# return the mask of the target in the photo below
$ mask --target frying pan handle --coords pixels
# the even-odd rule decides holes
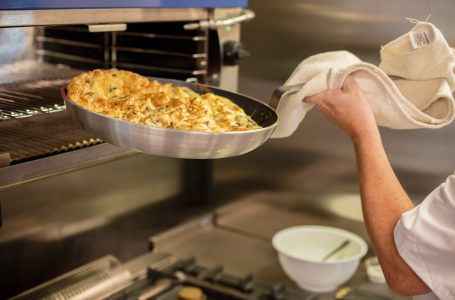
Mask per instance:
[[[278,106],[284,94],[288,93],[293,93],[298,91],[303,87],[304,83],[299,83],[301,84],[289,85],[281,86],[275,89],[273,93],[269,104],[272,108],[276,109]]]

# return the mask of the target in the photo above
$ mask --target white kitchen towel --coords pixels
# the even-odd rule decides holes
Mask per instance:
[[[390,76],[395,76],[411,80],[429,80],[437,78],[445,78],[449,83],[453,89],[455,86],[455,75],[454,71],[455,63],[453,52],[441,32],[432,23],[420,22],[409,32],[383,46],[380,52],[381,62],[379,66],[382,70]]]
[[[429,23],[419,23],[411,32],[386,45],[382,50],[381,54],[384,60],[382,65],[389,74],[374,65],[363,62],[351,53],[344,51],[328,52],[312,56],[301,62],[286,82],[285,86],[299,85],[299,87],[284,94],[277,108],[280,122],[272,137],[277,138],[290,136],[296,129],[307,113],[314,105],[304,102],[304,98],[325,90],[333,88],[340,88],[348,75],[353,75],[362,90],[369,100],[378,125],[395,129],[438,128],[445,126],[452,122],[455,117],[455,102],[452,95],[455,81],[453,71],[454,57],[444,38],[437,28]],[[410,39],[414,29],[422,30],[424,27],[426,34],[416,48],[410,49],[415,41],[410,41],[408,45],[405,38]],[[393,80],[388,75],[395,76]]]

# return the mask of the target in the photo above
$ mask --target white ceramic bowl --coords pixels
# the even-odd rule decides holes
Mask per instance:
[[[274,247],[278,252],[280,264],[287,275],[300,287],[306,290],[317,292],[325,292],[333,290],[350,279],[355,272],[359,264],[360,260],[367,252],[368,248],[366,242],[358,236],[348,231],[332,227],[320,226],[297,226],[282,230],[275,234],[272,241]],[[344,242],[347,239],[351,240],[349,244],[326,261],[321,261],[325,256]]]

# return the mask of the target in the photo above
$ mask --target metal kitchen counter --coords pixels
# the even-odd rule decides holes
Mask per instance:
[[[289,290],[301,293],[303,299],[333,299],[335,292],[319,294],[299,290],[295,284],[284,274],[279,264],[276,253],[271,244],[271,238],[276,231],[291,226],[309,224],[329,225],[346,229],[366,238],[366,234],[363,228],[363,222],[355,217],[356,212],[355,195],[345,198],[332,195],[297,195],[290,193],[258,193],[218,209],[214,217],[210,215],[151,238],[154,249],[164,252],[170,252],[183,259],[192,256],[204,265],[215,266],[222,264],[226,271],[236,275],[241,276],[249,273],[253,275],[258,282],[270,285],[284,282]],[[373,292],[394,299],[408,299],[395,294],[384,284],[374,284],[368,281],[363,262],[352,279],[343,286],[347,286]],[[355,212],[351,215],[339,216],[329,210],[333,208],[336,213],[338,205],[344,205],[346,209]],[[332,200],[320,201],[321,197],[332,197]],[[366,257],[375,255],[370,250]],[[315,204],[324,203],[325,207]]]

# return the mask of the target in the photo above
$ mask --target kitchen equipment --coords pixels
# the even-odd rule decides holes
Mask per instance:
[[[342,288],[336,292],[335,297],[334,299],[339,300],[391,300],[391,298],[374,292],[362,289],[349,287],[344,287]]]
[[[0,199],[0,269],[15,272],[0,272],[0,298],[5,299],[109,253],[127,260],[147,250],[141,246],[150,234],[176,225],[197,213],[205,212],[212,203],[212,185],[213,163],[209,160],[188,160],[147,155],[112,145],[86,132],[69,115],[61,95],[61,87],[77,74],[97,68],[113,68],[126,69],[145,75],[183,80],[194,78],[200,83],[213,85],[225,90],[236,91],[238,81],[238,61],[247,54],[240,41],[240,23],[254,18],[254,13],[246,9],[247,0],[135,1],[31,1],[0,1],[0,39],[5,46],[0,51]],[[127,222],[127,226],[113,234],[108,233],[116,225]],[[153,210],[161,210],[157,217],[151,216]],[[91,236],[95,232],[105,232],[97,237]],[[79,249],[73,253],[68,249]]]
[[[216,241],[222,239],[226,242],[222,247],[229,244],[234,244],[243,251],[252,252],[256,255],[267,257],[266,262],[274,262],[267,256],[271,254],[271,245],[267,242],[254,239],[239,233],[232,233],[228,229],[216,227],[212,215],[207,215],[150,238],[152,250],[123,263],[110,256],[90,263],[16,296],[11,300],[46,299],[57,297],[61,299],[102,299],[115,300],[138,299],[173,300],[178,299],[179,292],[186,287],[192,287],[201,290],[207,300],[307,300],[314,299],[314,295],[304,291],[286,288],[282,282],[263,282],[254,275],[248,272],[242,271],[231,272],[232,264],[222,265],[227,261],[231,260],[233,256],[219,250],[220,244],[215,243],[201,255],[197,253],[195,245],[202,241]],[[256,261],[258,266],[265,261]],[[274,270],[278,269],[276,262]],[[105,264],[110,261],[114,263]]]
[[[218,132],[206,132],[170,129],[144,125],[112,118],[89,110],[71,101],[66,94],[66,89],[62,87],[62,94],[68,111],[73,118],[82,128],[91,134],[105,141],[124,148],[137,150],[149,154],[181,158],[204,159],[223,158],[243,154],[253,150],[263,144],[272,134],[278,123],[278,117],[275,111],[269,106],[255,99],[232,92],[201,84],[160,78],[151,77],[150,80],[156,80],[162,83],[171,83],[177,86],[185,86],[200,94],[210,92],[229,99],[237,104],[263,128],[259,129],[244,131]]]
[[[355,272],[360,262],[360,260],[366,253],[368,249],[366,242],[358,236],[350,232],[336,228],[324,226],[297,226],[282,230],[275,234],[272,240],[273,245],[278,254],[279,260],[282,267],[286,274],[302,288],[311,291],[324,292],[333,290],[340,285],[350,279]],[[328,250],[336,247],[346,239],[352,241],[343,250],[334,255],[328,260],[323,260]]]
[[[119,260],[112,256],[108,255],[97,260],[89,263],[40,285],[15,297],[15,299],[39,299],[43,298],[50,299],[90,299],[100,297],[103,295],[104,290],[116,291],[126,287],[132,279],[129,271],[125,269]]]
[[[153,249],[173,254],[179,252],[179,260],[194,256],[198,264],[209,269],[222,264],[225,272],[248,282],[247,274],[252,274],[255,281],[274,289],[277,298],[285,291],[295,291],[296,299],[328,300],[334,297],[301,291],[282,271],[269,240],[277,230],[303,223],[331,224],[364,234],[363,223],[344,218],[343,210],[327,206],[347,192],[358,198],[354,163],[339,158],[348,151],[335,135],[327,135],[326,120],[308,124],[313,130],[303,130],[291,139],[284,139],[243,156],[215,161],[215,170],[210,160],[191,160],[145,155],[106,143],[88,134],[73,121],[64,107],[60,89],[75,74],[98,67],[130,69],[144,75],[184,80],[196,76],[199,82],[234,91],[239,78],[235,61],[245,55],[240,46],[240,26],[243,39],[251,50],[251,58],[243,62],[242,89],[258,99],[268,99],[271,87],[281,83],[301,58],[322,51],[320,39],[336,43],[323,43],[327,48],[341,48],[355,44],[361,52],[377,57],[377,42],[388,40],[403,29],[397,21],[404,12],[396,7],[406,7],[404,1],[367,1],[359,7],[359,1],[328,1],[326,9],[316,10],[296,2],[266,1],[249,1],[257,13],[257,19],[247,24],[230,24],[216,28],[184,29],[185,25],[223,20],[243,14],[246,1],[226,0],[150,1],[85,1],[10,1],[0,1],[0,7],[14,4],[18,10],[0,10],[0,26],[33,32],[29,59],[1,67],[2,95],[0,118],[0,147],[4,150],[5,166],[0,169],[0,201],[3,223],[0,233],[0,297],[6,299],[110,253],[128,265],[141,265],[141,271],[131,272],[134,284],[129,292],[146,282],[147,268],[152,262],[140,256],[147,251],[147,238],[172,229],[203,213],[207,203],[211,209],[229,201],[254,197],[253,203],[242,201],[229,213],[215,216],[225,229],[197,226],[158,245]],[[417,172],[412,176],[405,172],[407,178],[412,178],[412,190],[419,193],[437,183],[440,177]],[[348,285],[354,287],[366,287],[398,299],[386,286],[369,283],[362,267]],[[140,295],[145,298],[168,285],[162,281],[155,290],[145,288]],[[58,4],[69,9],[27,7],[31,2],[40,5]],[[450,3],[434,7],[451,14]],[[323,136],[332,142],[323,148],[319,147]],[[156,8],[132,7],[138,4],[161,6]],[[357,18],[338,18],[354,11]],[[302,195],[310,191],[321,191],[320,195]],[[164,7],[167,2],[186,7]],[[328,8],[336,14],[321,16]],[[332,33],[334,28],[340,28],[344,34]],[[421,142],[435,136],[427,133]],[[428,168],[435,171],[441,164],[432,165]],[[103,27],[114,31],[96,32]],[[325,150],[337,155],[328,158]],[[124,7],[111,8],[112,3]],[[378,13],[378,5],[385,9]],[[409,165],[417,165],[410,159]],[[216,176],[212,183],[212,171]]]
[[[182,80],[190,78],[204,84],[210,84],[224,90],[236,91],[238,78],[238,63],[246,52],[239,40],[240,36],[240,23],[252,19],[255,14],[246,8],[247,1],[187,1],[183,4],[165,0],[160,2],[146,1],[134,1],[130,3],[120,3],[116,1],[89,1],[85,3],[62,4],[58,1],[17,3],[0,3],[1,27],[12,27],[0,30],[1,38],[16,39],[3,41],[19,49],[18,54],[10,59],[2,57],[7,63],[2,65],[0,72],[0,132],[0,189],[32,180],[105,161],[133,155],[133,151],[112,146],[81,129],[68,114],[59,89],[74,76],[84,71],[99,68],[116,68],[130,70],[144,75]],[[61,160],[63,154],[66,158]]]
[[[368,278],[371,282],[381,284],[385,284],[386,280],[384,274],[380,265],[377,257],[370,257],[365,260],[365,266],[368,277]]]

